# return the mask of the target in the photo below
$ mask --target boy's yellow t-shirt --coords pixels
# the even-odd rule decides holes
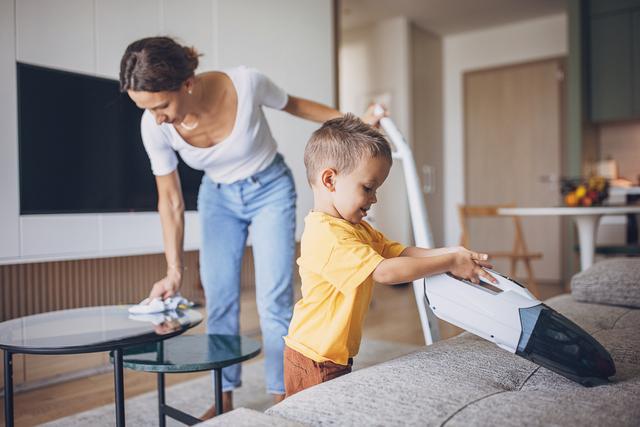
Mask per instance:
[[[301,255],[297,260],[302,283],[302,298],[295,306],[288,334],[284,339],[287,346],[317,362],[332,361],[337,364],[348,365],[348,359],[358,354],[364,318],[370,304],[373,284],[372,273],[383,259],[399,256],[405,247],[397,242],[391,241],[364,221],[357,225],[320,212],[311,212],[305,219],[305,227],[301,242]]]

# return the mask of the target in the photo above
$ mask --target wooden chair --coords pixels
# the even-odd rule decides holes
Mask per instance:
[[[525,242],[521,223],[518,216],[511,216],[515,228],[514,241],[513,247],[511,251],[487,252],[490,258],[506,258],[510,260],[510,276],[515,278],[518,261],[523,261],[528,276],[528,280],[527,284],[530,290],[534,295],[539,296],[539,291],[538,286],[534,276],[531,260],[542,258],[542,253],[529,251]],[[472,217],[497,217],[507,219],[510,217],[498,215],[497,210],[501,208],[516,207],[512,204],[506,204],[502,205],[459,205],[459,215],[462,232],[461,237],[460,244],[465,247],[469,248],[469,234],[468,219]],[[473,247],[473,251],[484,252],[481,247],[477,248]]]

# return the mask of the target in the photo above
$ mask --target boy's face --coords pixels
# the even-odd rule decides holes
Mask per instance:
[[[358,166],[349,174],[338,174],[332,170],[325,170],[322,177],[323,184],[330,192],[333,206],[341,218],[355,224],[360,223],[371,206],[377,202],[376,192],[386,179],[390,170],[390,163],[382,157],[372,157],[360,161]]]

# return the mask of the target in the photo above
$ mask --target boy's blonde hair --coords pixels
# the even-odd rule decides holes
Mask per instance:
[[[384,136],[373,127],[365,123],[353,114],[348,113],[344,116],[326,121],[320,128],[313,133],[305,148],[304,161],[307,173],[307,178],[310,184],[313,184],[319,171],[328,168],[333,168],[339,173],[347,174],[354,170],[360,161],[366,158],[382,157],[392,164],[392,155],[390,146]]]

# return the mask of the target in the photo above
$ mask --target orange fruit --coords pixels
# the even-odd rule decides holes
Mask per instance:
[[[578,204],[578,199],[575,193],[573,192],[566,194],[564,201],[567,206],[577,206]]]

